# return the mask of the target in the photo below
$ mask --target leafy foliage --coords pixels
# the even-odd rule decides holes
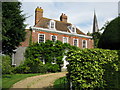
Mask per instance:
[[[67,56],[67,60],[69,63],[68,68],[68,72],[69,72],[67,77],[68,77],[69,82],[72,82],[74,88],[77,89],[85,89],[106,88],[120,88],[120,56],[120,51],[115,51],[99,49],[86,49],[82,50],[72,50],[68,52]]]
[[[14,73],[46,73],[47,71],[47,69],[46,68],[40,60],[36,58],[37,59],[26,59],[24,63],[25,64],[20,65],[20,66],[15,68],[14,71]]]
[[[36,59],[37,59],[41,60],[39,59],[43,60],[44,58],[46,64],[47,63],[56,62],[57,65],[58,63],[59,69],[58,69],[59,71],[61,67],[61,63],[62,65],[63,63],[62,59],[65,54],[65,50],[68,49],[66,50],[71,49],[77,49],[77,47],[73,46],[69,46],[71,45],[66,43],[64,44],[60,41],[53,42],[53,41],[48,40],[44,43],[36,43],[32,45],[27,48],[25,56],[26,58],[31,60]]]
[[[0,56],[2,57],[1,61],[2,59],[2,74],[11,74],[13,69],[11,65],[11,60],[10,56],[6,55],[8,56]]]
[[[92,33],[92,34],[94,42],[94,48],[97,48],[98,47],[98,43],[101,36],[101,33],[99,32],[96,32]]]
[[[116,18],[109,23],[106,27],[104,32],[103,33],[100,39],[98,44],[98,48],[107,49],[117,50],[120,49],[120,17],[118,17]]]
[[[25,60],[24,64],[22,64],[18,67],[15,69],[15,73],[41,73],[52,72],[56,72],[61,71],[61,66],[63,63],[63,61],[62,60],[66,50],[75,49],[75,50],[78,49],[78,48],[74,46],[70,46],[70,44],[64,43],[64,44],[60,41],[53,42],[53,41],[48,40],[44,43],[35,43],[29,46],[26,51],[25,56],[26,60]],[[45,60],[45,64],[43,64],[43,60]],[[52,63],[57,63],[55,64],[50,64]]]
[[[60,71],[59,65],[55,64],[48,63],[46,64],[45,65],[46,69],[47,67],[47,72],[56,72]]]
[[[16,49],[16,47],[20,45],[20,42],[24,41],[25,37],[25,26],[23,22],[25,21],[25,17],[22,13],[21,15],[22,11],[20,10],[21,6],[21,3],[19,2],[3,2],[2,5],[2,16],[3,14],[2,19],[2,53],[7,54],[11,54],[14,49]]]

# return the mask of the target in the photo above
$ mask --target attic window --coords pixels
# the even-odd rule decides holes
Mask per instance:
[[[73,25],[69,26],[68,25],[68,29],[69,29],[71,33],[76,33],[76,27]]]
[[[54,20],[50,20],[50,26],[49,24],[50,29],[55,29],[55,21]]]
[[[72,32],[75,32],[75,27],[72,27]]]

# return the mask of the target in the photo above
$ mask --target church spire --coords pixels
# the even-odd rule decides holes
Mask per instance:
[[[94,9],[94,13],[93,24],[93,33],[96,32],[98,32],[98,24],[96,14]]]

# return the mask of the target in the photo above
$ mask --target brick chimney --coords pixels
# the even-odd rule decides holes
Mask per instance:
[[[67,24],[67,16],[66,15],[62,13],[62,15],[60,17],[60,21],[66,22]]]
[[[39,20],[43,17],[43,10],[40,6],[40,9],[38,6],[35,10],[35,26],[37,24]]]

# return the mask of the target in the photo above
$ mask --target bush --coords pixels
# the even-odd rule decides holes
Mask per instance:
[[[68,77],[69,82],[72,82],[74,88],[77,89],[88,89],[93,88],[91,89],[100,88],[120,88],[120,56],[120,51],[115,50],[111,50],[95,49],[85,49],[83,50],[76,50],[78,51],[73,50],[69,51],[67,55],[67,61],[69,62],[68,69],[68,73],[69,73],[67,77]]]
[[[8,56],[1,56],[2,58],[2,74],[11,74],[13,69],[11,65],[11,60],[10,56],[6,55]]]
[[[45,63],[45,67],[46,67],[48,72],[56,72],[60,71],[59,65],[55,64],[47,63],[46,65]]]
[[[24,63],[25,64],[23,64],[18,67],[16,67],[15,72],[16,73],[46,73],[47,71],[46,67],[44,66],[42,62],[38,59],[31,59],[33,60],[29,59],[26,59]]]

